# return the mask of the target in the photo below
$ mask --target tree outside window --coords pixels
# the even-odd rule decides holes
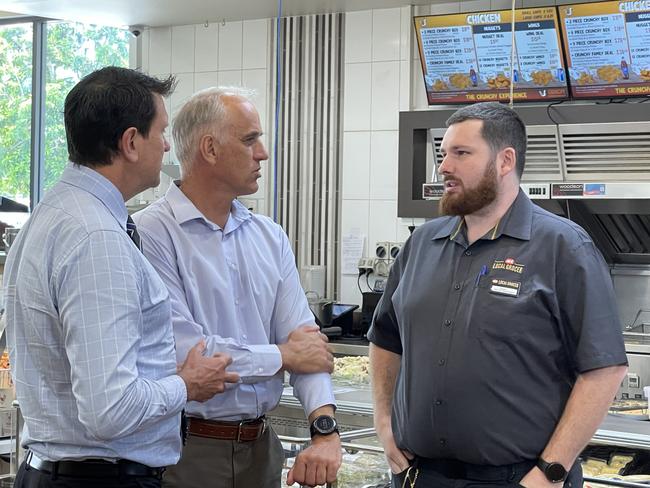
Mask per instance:
[[[67,163],[67,149],[63,119],[63,109],[65,97],[71,88],[84,76],[101,67],[111,65],[128,67],[129,31],[117,28],[62,22],[47,22],[45,74],[46,78],[44,138],[45,143],[44,168],[44,187],[46,191],[57,180]],[[32,23],[0,24],[0,194],[24,203],[29,203],[30,179],[31,103],[32,77]]]

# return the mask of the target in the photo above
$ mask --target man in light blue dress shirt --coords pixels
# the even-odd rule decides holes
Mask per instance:
[[[127,210],[124,202],[144,189],[158,185],[162,156],[170,148],[165,136],[167,118],[163,98],[174,90],[174,79],[157,80],[132,70],[110,67],[91,73],[72,89],[65,100],[65,123],[71,164],[37,207],[11,247],[6,264],[4,286],[8,341],[17,395],[25,422],[21,443],[28,451],[17,476],[16,488],[55,487],[160,487],[163,468],[178,461],[181,449],[180,414],[187,400],[204,401],[225,389],[225,382],[238,381],[238,375],[224,371],[231,360],[227,355],[203,357],[204,344],[195,345],[178,373],[171,323],[171,307],[168,290],[136,245],[137,230],[127,234]]]
[[[174,139],[182,170],[182,180],[171,185],[165,197],[134,216],[142,235],[144,252],[169,289],[178,357],[181,362],[194,342],[204,339],[208,352],[226,352],[233,357],[232,369],[241,376],[241,383],[203,404],[189,402],[186,409],[190,418],[190,435],[180,463],[165,474],[165,487],[191,488],[198,487],[240,488],[280,486],[283,449],[273,430],[267,427],[264,415],[278,405],[283,389],[284,371],[290,371],[294,392],[314,426],[311,446],[298,455],[287,481],[311,486],[334,481],[341,461],[340,441],[334,419],[334,399],[330,378],[333,361],[324,337],[316,326],[300,283],[291,246],[283,229],[267,217],[251,213],[235,198],[257,192],[261,161],[269,157],[261,140],[262,132],[257,111],[243,90],[213,88],[197,93],[180,110],[174,122]]]

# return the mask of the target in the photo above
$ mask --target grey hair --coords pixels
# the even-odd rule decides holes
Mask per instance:
[[[189,170],[195,153],[198,149],[199,138],[208,130],[214,130],[218,139],[220,135],[218,131],[224,128],[226,122],[226,113],[224,101],[224,97],[231,96],[238,96],[248,101],[252,100],[255,94],[254,90],[241,87],[210,87],[196,93],[187,100],[174,118],[172,132],[176,154],[180,162],[182,173],[186,174]]]
[[[482,102],[463,107],[450,116],[445,125],[449,126],[469,120],[483,120],[481,135],[490,147],[494,155],[501,150],[507,147],[511,147],[515,150],[517,175],[520,179],[524,170],[527,145],[526,126],[514,110],[498,102]]]

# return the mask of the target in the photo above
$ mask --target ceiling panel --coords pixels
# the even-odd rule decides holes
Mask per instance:
[[[0,0],[0,10],[7,10],[23,14],[90,23],[98,23],[119,26],[137,25],[154,26],[191,24],[199,23],[269,18],[277,17],[277,2],[268,0],[242,0],[238,1],[226,0],[138,0],[112,0],[108,1],[68,0]],[[432,1],[384,0],[283,0],[283,15],[293,15],[374,9],[393,7],[415,4],[430,5]]]

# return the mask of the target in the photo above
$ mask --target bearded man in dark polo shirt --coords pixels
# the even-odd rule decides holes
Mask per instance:
[[[607,265],[587,233],[574,223],[535,206],[519,188],[526,150],[526,127],[514,111],[497,103],[482,103],[462,108],[449,118],[441,149],[443,159],[438,171],[444,177],[445,191],[440,203],[441,217],[418,227],[395,261],[369,333],[376,429],[394,475],[393,485],[424,487],[514,486],[537,487],[582,486],[582,472],[576,459],[601,422],[628,368],[613,288]]]

